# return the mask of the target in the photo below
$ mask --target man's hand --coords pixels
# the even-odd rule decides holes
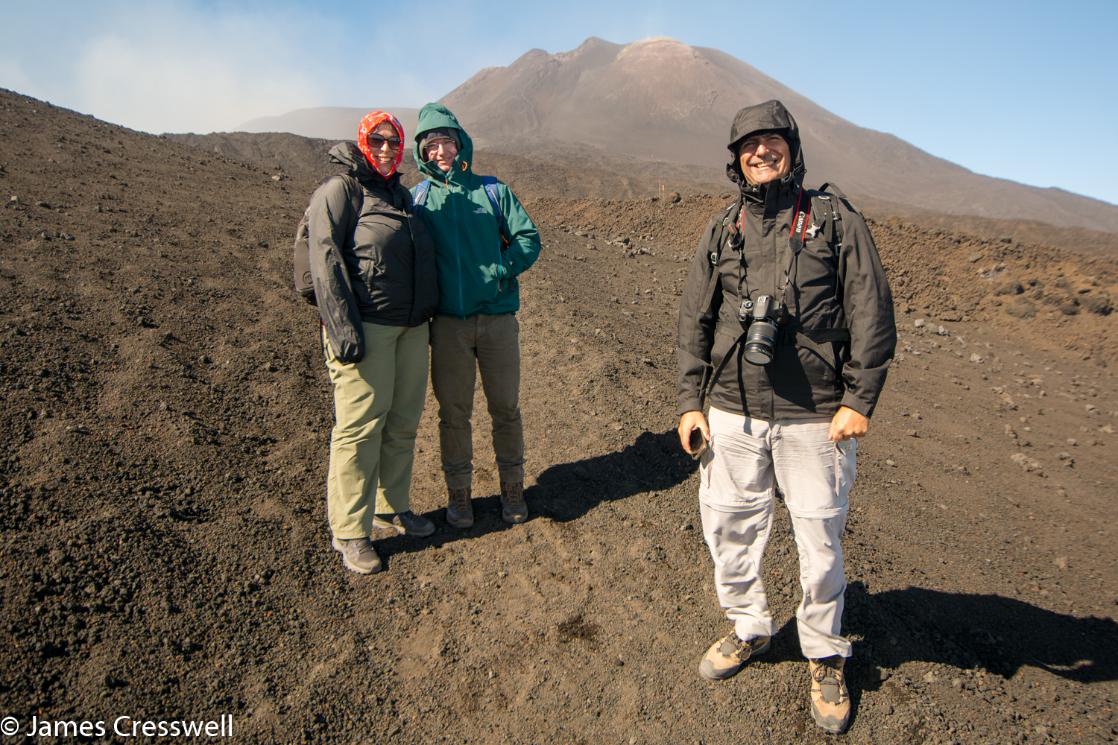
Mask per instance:
[[[695,410],[684,413],[681,417],[677,430],[681,445],[684,451],[691,455],[695,454],[690,445],[691,431],[697,428],[701,431],[704,443],[704,445],[710,441],[710,435],[708,423],[702,411]]]
[[[853,409],[845,406],[840,406],[833,418],[829,430],[829,439],[836,442],[854,437],[861,437],[868,431],[869,419]]]

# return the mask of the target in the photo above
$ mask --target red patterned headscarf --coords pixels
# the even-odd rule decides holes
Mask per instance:
[[[363,117],[359,126],[357,142],[359,148],[367,161],[382,177],[389,178],[395,173],[402,159],[405,146],[405,132],[400,122],[395,116],[382,111],[376,110],[370,112]],[[381,171],[379,167],[368,142],[368,137],[380,124],[385,122],[390,123],[396,131],[401,144],[396,150],[394,159],[387,173]]]

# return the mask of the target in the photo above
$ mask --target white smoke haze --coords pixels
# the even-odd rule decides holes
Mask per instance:
[[[8,58],[0,57],[0,86],[18,92],[25,93],[33,87],[32,79],[28,76],[22,66],[15,60]]]
[[[24,28],[0,32],[0,85],[118,124],[149,132],[205,132],[231,129],[250,118],[332,103],[336,91],[320,81],[332,79],[328,72],[343,65],[341,48],[321,42],[331,37],[326,20],[310,11],[290,8],[279,11],[258,7],[244,11],[222,4],[201,8],[182,0],[144,4],[104,3],[95,8],[74,5],[62,24],[25,11],[20,19]],[[50,53],[45,53],[44,36],[51,38]]]
[[[211,47],[189,45],[156,49],[152,46],[121,38],[103,38],[92,42],[82,55],[76,79],[82,100],[78,108],[102,119],[151,132],[184,131],[205,132],[228,129],[253,116],[293,108],[314,100],[314,87],[304,73],[296,70],[278,70],[267,64],[261,65],[257,74],[248,73],[234,60]]]

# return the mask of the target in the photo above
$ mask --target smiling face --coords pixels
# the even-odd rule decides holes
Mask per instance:
[[[456,142],[450,137],[439,136],[434,138],[425,145],[424,152],[424,157],[429,161],[435,161],[436,165],[444,172],[448,172],[452,167],[454,160],[458,153],[458,148]]]
[[[739,162],[742,172],[751,184],[760,185],[782,178],[790,172],[792,165],[790,147],[784,137],[774,131],[749,135],[739,145]]]
[[[389,122],[381,122],[368,137],[369,147],[378,170],[382,174],[387,174],[391,172],[396,156],[401,144],[397,131]]]

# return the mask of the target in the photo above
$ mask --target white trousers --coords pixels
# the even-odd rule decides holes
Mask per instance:
[[[856,442],[853,438],[836,444],[828,439],[829,422],[791,423],[767,422],[711,408],[708,418],[712,442],[701,463],[700,509],[704,535],[714,563],[717,596],[740,639],[774,635],[776,631],[766,598],[762,577],[762,558],[771,531],[776,486],[784,497],[790,516],[798,551],[802,599],[795,614],[802,653],[811,660],[833,655],[850,656],[851,643],[840,635],[846,584],[841,543],[848,509],[848,492],[855,478]]]

